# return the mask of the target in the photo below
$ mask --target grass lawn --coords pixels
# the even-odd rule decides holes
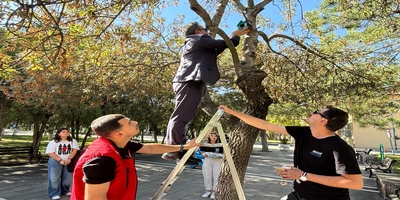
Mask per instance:
[[[31,146],[32,142],[32,136],[26,135],[15,135],[17,136],[5,135],[7,136],[3,136],[2,140],[0,142],[0,147],[8,147],[27,146]],[[49,142],[48,137],[46,136],[44,136],[40,144],[39,150],[43,155],[45,152],[45,150]],[[95,138],[91,137],[90,139],[89,137],[85,144],[86,146],[92,142]],[[80,147],[81,141],[83,140],[83,136],[81,139],[80,137],[78,143]]]
[[[400,155],[385,154],[385,156],[391,158],[395,160],[396,160],[398,161],[394,164],[393,169],[392,171],[397,174],[400,174]]]
[[[32,142],[32,136],[26,135],[17,135],[13,136],[9,135],[5,135],[0,142],[0,147],[14,147],[27,146],[31,146]],[[42,156],[45,152],[47,146],[50,141],[49,141],[47,136],[43,136],[42,140],[40,144],[39,150],[42,154]],[[88,137],[86,142],[85,145],[86,147],[92,143],[96,138],[97,137]],[[79,138],[78,143],[79,147],[80,147],[84,136],[82,135],[83,136]],[[154,141],[149,141],[145,140],[144,143],[154,143]]]
[[[395,160],[397,160],[397,161],[394,165],[392,169],[392,173],[400,174],[400,155],[394,155],[389,153],[385,153],[385,155],[383,156],[391,158]],[[380,160],[380,155],[378,154],[370,154],[375,156],[379,159],[377,160]]]

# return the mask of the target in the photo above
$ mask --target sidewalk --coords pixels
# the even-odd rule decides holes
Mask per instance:
[[[285,187],[281,186],[279,183],[281,179],[276,173],[273,167],[292,163],[293,156],[293,151],[284,152],[277,149],[277,146],[269,145],[270,152],[260,152],[260,147],[257,144],[250,159],[243,187],[247,200],[278,200],[285,195],[292,191],[291,184]],[[0,167],[0,200],[44,200],[49,199],[47,196],[47,168],[45,164],[39,165],[12,166],[8,167]],[[137,200],[148,200],[152,198],[162,183],[172,171],[175,166],[174,162],[169,162],[160,158],[160,155],[141,155],[135,157],[139,184],[138,187]],[[203,179],[200,167],[193,169],[187,167],[183,172],[180,177],[172,186],[164,200],[203,200],[201,196],[204,192],[204,188]],[[375,178],[368,178],[368,173],[364,171],[364,166],[360,164],[364,179],[364,188],[359,191],[350,190],[351,200],[382,200],[376,188]],[[69,200],[68,196],[62,196],[61,200]]]

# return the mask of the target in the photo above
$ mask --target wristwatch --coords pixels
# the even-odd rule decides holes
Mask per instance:
[[[299,179],[304,182],[307,181],[307,177],[305,176],[307,176],[307,172],[303,172],[303,173],[300,177]]]
[[[183,152],[184,148],[184,145],[182,144],[181,143],[179,152]]]

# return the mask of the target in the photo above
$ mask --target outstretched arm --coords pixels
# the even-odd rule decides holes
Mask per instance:
[[[168,145],[153,143],[149,144],[144,144],[142,148],[136,152],[139,153],[156,154],[160,154],[170,152],[177,152],[181,150],[181,145]],[[190,142],[182,146],[184,150],[190,149],[197,146],[200,146],[201,143],[196,143],[194,138]]]
[[[250,125],[260,129],[272,131],[280,133],[286,135],[288,135],[288,132],[287,132],[285,127],[283,126],[277,125],[270,123],[265,120],[260,119],[243,113],[230,109],[226,106],[225,105],[221,105],[217,108],[222,109],[224,109],[225,112],[229,114],[233,115],[237,117],[241,120]]]

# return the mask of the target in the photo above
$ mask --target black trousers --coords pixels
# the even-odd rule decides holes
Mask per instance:
[[[175,108],[169,120],[167,129],[166,142],[168,144],[183,144],[186,140],[186,134],[188,130],[189,126],[193,120],[195,116],[197,108],[200,102],[206,91],[206,84],[202,81],[189,81],[182,83],[173,83],[173,87],[175,95],[176,100],[175,104]]]
[[[292,192],[286,196],[282,197],[281,200],[305,200],[304,198],[300,197],[298,193],[295,191]],[[341,200],[352,200],[349,198],[345,198],[343,199],[343,198]]]

